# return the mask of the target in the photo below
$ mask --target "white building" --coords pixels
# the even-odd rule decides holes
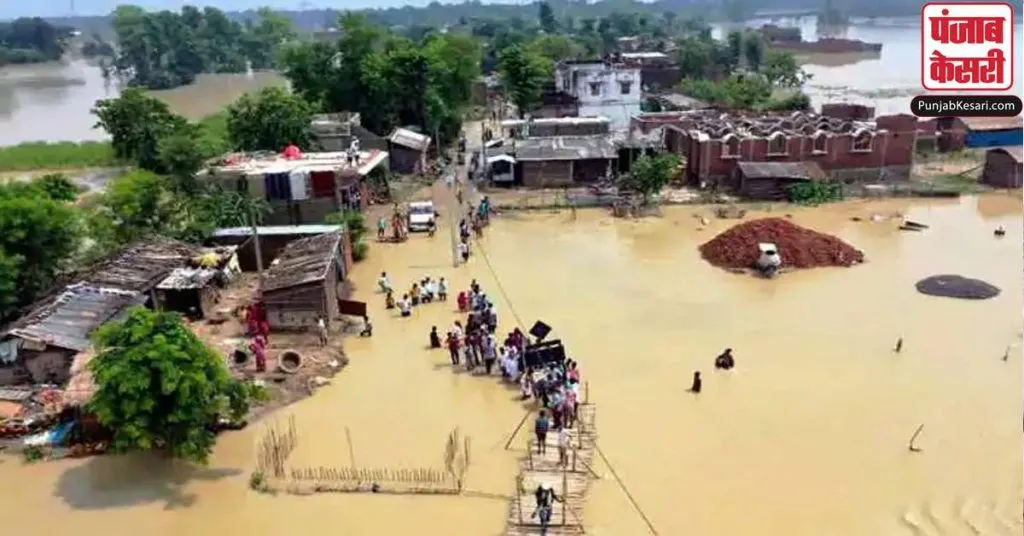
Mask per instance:
[[[631,118],[641,112],[641,71],[639,67],[598,61],[590,62],[568,62],[560,64],[555,74],[555,85],[557,90],[565,92],[579,99],[579,117],[604,117],[610,120],[611,131],[628,131]]]

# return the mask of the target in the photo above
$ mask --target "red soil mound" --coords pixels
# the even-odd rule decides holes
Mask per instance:
[[[825,266],[849,266],[863,261],[864,254],[838,238],[804,228],[780,218],[767,218],[741,223],[718,235],[700,247],[701,256],[713,265],[724,268],[750,268],[760,256],[758,243],[773,243],[778,247],[784,268],[805,268]]]

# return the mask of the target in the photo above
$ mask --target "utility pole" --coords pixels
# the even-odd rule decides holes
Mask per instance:
[[[250,203],[249,210],[249,217],[251,225],[253,237],[258,277],[258,281],[257,289],[261,296],[261,298],[264,284],[263,263],[260,239],[258,233],[255,208]]]

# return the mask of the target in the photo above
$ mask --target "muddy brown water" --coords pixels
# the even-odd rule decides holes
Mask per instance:
[[[374,246],[369,259],[354,272],[357,294],[368,299],[376,330],[374,338],[347,340],[352,363],[324,390],[270,418],[295,416],[301,443],[291,460],[297,465],[347,466],[346,426],[351,430],[357,466],[441,466],[445,436],[456,425],[473,440],[469,485],[475,497],[398,497],[363,495],[265,496],[247,489],[261,424],[221,437],[209,467],[197,470],[144,457],[107,457],[26,465],[10,457],[0,462],[0,512],[10,533],[54,534],[72,524],[83,530],[116,534],[308,533],[458,535],[497,535],[505,521],[508,503],[497,496],[511,493],[518,453],[501,447],[524,410],[498,381],[451,371],[443,352],[425,350],[430,325],[445,329],[455,317],[449,305],[427,305],[405,320],[386,314],[373,282],[386,269],[397,287],[429,274],[446,276],[459,288],[475,277],[498,303],[502,325],[544,319],[578,360],[599,409],[600,446],[660,534],[912,535],[1021,534],[1021,406],[1022,214],[1020,197],[997,195],[952,202],[859,202],[819,209],[783,209],[799,223],[840,236],[864,250],[870,262],[850,269],[817,269],[765,281],[715,270],[698,258],[696,246],[731,224],[720,220],[699,231],[694,207],[667,208],[662,219],[615,221],[600,211],[580,211],[575,222],[567,214],[538,213],[499,218],[482,241],[493,272],[478,251],[467,266],[452,269],[447,230],[398,245]],[[647,530],[604,466],[585,510],[589,534],[643,536]],[[912,283],[933,273],[957,273],[985,279],[1004,289],[995,300],[972,302],[920,296]],[[852,222],[849,218],[896,211],[932,227],[921,234],[896,231],[896,222]],[[725,347],[733,347],[738,367],[727,374],[712,370],[713,357]],[[693,370],[704,371],[703,394],[686,393]],[[907,451],[908,438],[923,423],[916,454]],[[999,224],[1008,230],[1004,240],[991,235]],[[900,335],[906,341],[901,354],[891,350]]]

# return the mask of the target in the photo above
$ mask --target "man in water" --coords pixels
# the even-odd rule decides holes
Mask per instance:
[[[690,390],[692,393],[699,394],[702,388],[702,383],[701,376],[699,371],[695,371],[693,377],[692,384]]]
[[[541,409],[535,421],[535,434],[537,442],[538,454],[542,455],[546,453],[546,437],[551,425],[550,421],[545,410]]]
[[[377,225],[377,239],[382,242],[386,240],[386,231],[388,222],[386,217],[381,216],[378,220]]]
[[[373,327],[371,322],[367,315],[363,315],[363,329],[360,333],[360,336],[365,337],[372,337]]]
[[[735,362],[733,357],[731,353],[731,348],[727,349],[715,359],[715,363],[714,364],[716,369],[729,370],[735,366]]]
[[[381,292],[388,293],[392,290],[389,279],[386,272],[382,272],[378,280],[378,285]]]

